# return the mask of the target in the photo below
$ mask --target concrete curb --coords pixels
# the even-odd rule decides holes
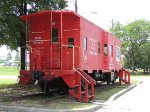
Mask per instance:
[[[47,109],[39,108],[27,107],[13,106],[0,105],[0,111],[5,112],[84,112],[82,111],[87,112],[92,112],[96,110],[97,110],[102,107],[101,105],[97,105],[91,106],[87,108],[72,109]]]
[[[122,90],[123,91],[120,91],[109,98],[105,103],[105,105],[108,105],[118,98],[131,90],[140,84],[144,82],[142,81],[141,81],[136,84],[132,85],[127,88]]]
[[[121,96],[128,92],[140,84],[144,82],[142,81],[141,81],[136,84],[132,85],[127,88],[122,90],[123,91],[120,91],[112,96],[105,102],[100,102],[98,101],[93,103],[95,104],[103,106],[109,105],[115,100]]]
[[[134,88],[138,85],[142,83],[144,81],[140,81],[139,83],[132,85],[126,89],[123,90],[117,93],[111,97],[107,101],[103,103],[99,102],[96,102],[92,103],[96,105],[94,105],[86,108],[72,109],[48,109],[38,108],[28,107],[12,106],[0,105],[0,111],[7,112],[84,112],[82,111],[87,112],[93,112],[101,108],[102,106],[111,104],[112,102],[121,96]]]

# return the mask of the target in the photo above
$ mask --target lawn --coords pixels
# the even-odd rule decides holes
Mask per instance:
[[[18,76],[19,75],[19,71],[18,67],[14,66],[0,66],[0,75],[13,75]]]
[[[114,85],[105,85],[99,88],[100,89],[95,89],[95,100],[99,100],[106,101],[113,95],[126,88],[130,86],[130,85],[125,84],[119,85],[120,84],[116,84]]]
[[[22,95],[25,93],[34,93],[40,91],[39,86],[34,86],[32,85],[31,87],[25,86],[21,86],[18,84],[16,79],[0,79],[0,102],[5,104],[12,105],[28,106],[29,108],[30,106],[37,107],[42,107],[54,109],[55,108],[61,108],[66,109],[66,108],[70,109],[75,108],[82,108],[84,107],[95,106],[91,103],[87,103],[89,104],[76,102],[77,101],[73,98],[69,96],[62,98],[60,102],[60,99],[56,100],[52,100],[44,97],[38,97],[20,100],[15,101],[10,98],[10,96],[15,95]],[[107,101],[111,96],[120,91],[130,86],[125,84],[119,85],[120,84],[108,85],[105,84],[97,87],[95,87],[95,100],[102,101]],[[131,75],[131,84],[135,84],[137,83],[144,78],[150,78],[150,75]],[[17,68],[13,67],[9,67],[1,68],[0,66],[0,70],[6,71],[6,73],[11,73],[12,74],[17,75],[18,71]],[[2,73],[1,71],[0,74]],[[9,75],[11,74],[7,74]],[[7,69],[9,70],[6,70]],[[6,96],[3,96],[4,95]]]
[[[131,75],[131,84],[138,83],[136,82],[143,80],[141,79],[150,78],[150,74],[145,74],[147,75]]]
[[[12,87],[18,83],[17,80],[18,79],[12,79],[0,78],[0,89],[5,89],[11,87]]]

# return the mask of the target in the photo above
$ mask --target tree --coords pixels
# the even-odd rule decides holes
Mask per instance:
[[[137,57],[136,60],[137,63],[136,64],[138,68],[142,68],[144,72],[145,75],[146,71],[148,75],[148,70],[150,67],[150,49],[149,51],[150,47],[150,42],[145,42],[139,46],[138,52],[136,52],[135,56]]]
[[[10,47],[11,49],[15,50],[19,47],[21,47],[21,68],[22,70],[25,69],[25,48],[22,46],[25,46],[26,40],[25,28],[25,24],[21,21],[20,22],[19,16],[25,15],[29,13],[35,12],[43,10],[52,10],[50,9],[54,10],[63,9],[66,5],[66,1],[62,0],[3,0],[1,1],[0,2],[0,46],[2,45],[6,45]],[[27,5],[31,7],[29,10],[27,7]]]
[[[16,62],[19,62],[20,60],[19,52],[16,52],[15,59]]]
[[[65,4],[68,3],[64,0],[30,0],[32,1],[28,1],[28,3],[32,8],[27,12],[35,12],[45,10],[59,10],[64,8],[68,5]]]
[[[6,61],[10,61],[12,58],[12,56],[10,52],[7,54]]]
[[[135,56],[138,51],[139,48],[141,44],[147,40],[148,36],[148,35],[150,32],[150,22],[145,20],[136,20],[124,26],[119,23],[117,25],[116,23],[113,29],[111,29],[115,35],[120,37],[122,41],[122,52],[125,56],[126,57],[126,61],[130,61],[128,62],[124,62],[127,64],[131,64],[127,66],[130,67],[131,67],[133,75],[137,64],[137,57]]]
[[[124,37],[124,31],[123,33],[124,29],[124,26],[117,21],[118,22],[113,23],[113,27],[112,27],[109,29],[111,33],[112,32],[116,37],[120,38]]]

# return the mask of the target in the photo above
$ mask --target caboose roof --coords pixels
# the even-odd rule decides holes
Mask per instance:
[[[25,21],[29,21],[31,18],[37,16],[35,15],[39,16],[37,15],[42,16],[48,16],[52,13],[58,13],[69,14],[74,15],[78,17],[79,17],[81,16],[72,11],[56,10],[58,11],[45,10],[47,11],[38,12],[26,15],[20,16],[20,19]]]
[[[102,29],[100,26],[98,26],[94,23],[85,18],[78,14],[73,11],[61,10],[45,10],[47,11],[43,11],[30,14],[21,16],[20,15],[20,19],[24,21],[30,22],[31,19],[33,19],[33,20],[37,18],[38,16],[49,17],[50,17],[50,14],[53,13],[59,13],[57,14],[61,13],[71,15],[77,17],[81,19],[85,19],[84,20],[89,22],[89,23],[93,24],[98,27]],[[109,32],[103,29],[103,31],[108,33]]]

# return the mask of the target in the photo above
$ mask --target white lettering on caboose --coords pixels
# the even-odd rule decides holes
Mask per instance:
[[[97,46],[97,40],[93,38],[91,38],[90,41],[90,54],[95,55],[97,55],[97,48],[96,50]]]
[[[40,36],[36,36],[38,37],[34,37],[33,44],[43,44],[43,41],[41,39],[43,38]]]

